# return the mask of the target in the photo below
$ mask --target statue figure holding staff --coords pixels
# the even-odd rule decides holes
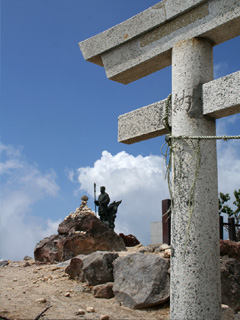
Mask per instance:
[[[110,197],[109,196],[105,191],[106,190],[104,186],[101,186],[100,188],[100,192],[101,192],[98,198],[98,200],[95,200],[95,206],[96,204],[99,208],[98,210],[100,218],[100,219],[104,221],[108,221],[108,205],[110,201]]]
[[[97,207],[98,205],[98,210],[100,219],[112,229],[116,228],[115,227],[115,223],[116,215],[118,207],[122,201],[118,201],[118,202],[115,201],[108,206],[110,199],[109,195],[105,192],[106,188],[103,186],[100,187],[100,192],[101,192],[98,198],[98,200],[96,200],[96,196],[94,202]],[[95,189],[95,185],[94,183],[94,187]]]

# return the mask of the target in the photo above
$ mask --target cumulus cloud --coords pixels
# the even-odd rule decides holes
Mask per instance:
[[[234,140],[230,141],[221,141],[218,145],[218,155],[219,155],[218,159],[219,191],[232,194],[235,189],[240,189],[240,150],[239,146],[240,142],[239,140]]]
[[[235,114],[237,115],[233,115],[219,119],[217,121],[216,131],[216,135],[220,136],[221,135],[231,135],[231,133],[229,133],[229,128],[232,128],[235,124],[237,128],[236,122],[237,124],[239,120],[240,119],[239,114]]]
[[[225,141],[221,140],[217,142],[218,162],[218,171],[219,191],[225,193],[229,193],[232,198],[233,191],[240,188],[240,140],[229,140]],[[230,117],[224,118],[217,121],[217,135],[230,135],[233,133],[228,131],[239,121],[239,115],[235,115]]]
[[[116,232],[122,232],[128,234],[133,234],[138,237],[141,242],[145,244],[150,244],[150,228],[151,222],[161,220],[161,201],[169,196],[167,185],[164,177],[162,157],[153,155],[144,157],[140,155],[135,157],[125,152],[121,152],[115,155],[113,155],[107,151],[103,151],[101,159],[97,160],[92,167],[78,168],[78,177],[81,189],[85,191],[93,197],[93,182],[97,184],[99,194],[99,187],[103,185],[106,187],[106,192],[109,192],[111,201],[123,200],[118,210],[118,215],[116,221]]]
[[[44,221],[40,218],[34,217],[31,211],[34,204],[48,196],[56,196],[58,192],[59,188],[55,181],[57,176],[53,170],[46,173],[41,173],[35,164],[30,164],[26,159],[22,152],[22,148],[16,148],[0,144],[0,148],[1,160],[0,164],[1,184],[1,227],[0,256],[4,259],[21,259],[26,255],[33,255],[33,249],[37,242],[42,238],[50,234],[55,233],[59,222],[55,222],[50,220]]]
[[[116,221],[116,232],[131,233],[137,236],[140,241],[145,245],[151,242],[150,230],[151,222],[160,221],[162,212],[161,203],[163,199],[169,198],[169,194],[167,184],[164,179],[163,164],[162,156],[152,155],[145,157],[139,155],[135,157],[125,152],[121,152],[115,155],[113,155],[107,151],[103,151],[101,158],[94,163],[93,167],[83,167],[78,169],[78,177],[81,191],[87,192],[93,198],[93,185],[95,181],[98,187],[104,185],[111,198],[111,201],[118,200],[123,200],[118,210],[118,215]],[[235,189],[239,188],[240,174],[239,140],[237,141],[220,142],[218,145],[218,153],[219,191],[232,194]]]

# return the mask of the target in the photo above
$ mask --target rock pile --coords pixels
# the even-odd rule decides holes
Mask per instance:
[[[79,208],[77,208],[75,212],[71,212],[58,227],[58,234],[52,235],[41,240],[36,246],[34,252],[35,261],[53,263],[54,261],[59,262],[70,259],[80,254],[89,254],[96,251],[122,251],[127,249],[122,238],[118,236],[115,232],[94,215],[93,211],[87,206],[87,202],[83,200]]]
[[[69,274],[70,278],[81,282],[85,282],[88,286],[92,287],[93,295],[97,298],[104,298],[109,299],[115,296],[119,303],[131,308],[136,309],[144,308],[164,303],[169,300],[169,264],[170,266],[169,254],[164,253],[171,248],[167,245],[155,246],[149,246],[145,247],[140,245],[130,248],[126,251],[116,253],[110,252],[97,252],[87,255],[79,255],[71,260],[69,265],[64,272]]]
[[[135,309],[145,308],[165,303],[169,300],[170,280],[170,268],[171,246],[166,244],[143,246],[139,243],[138,239],[132,235],[117,234],[104,223],[94,215],[93,211],[87,206],[87,197],[82,197],[82,204],[75,211],[70,213],[59,225],[57,235],[52,235],[40,241],[35,248],[34,255],[36,261],[53,263],[60,262],[66,266],[66,272],[71,278],[83,283],[87,290],[92,291],[94,297],[109,299],[115,296],[118,302],[122,305]],[[223,309],[224,319],[228,317],[232,309],[240,312],[240,244],[229,240],[220,240],[222,299],[223,304],[230,307]],[[1,261],[1,266],[7,262]]]
[[[127,248],[127,251],[115,253],[107,252],[98,252],[88,255],[81,255],[71,259],[70,265],[65,270],[70,276],[73,279],[84,282],[91,288],[94,296],[98,298],[104,298],[109,299],[115,296],[118,302],[122,305],[135,309],[145,308],[164,303],[169,300],[170,280],[170,266],[171,246],[165,244],[160,245],[150,245],[145,247],[141,245]],[[223,308],[224,319],[228,319],[229,313],[236,311],[240,311],[240,264],[239,260],[240,256],[236,256],[238,259],[230,258],[226,255],[220,258],[221,268],[222,303],[228,307]],[[231,248],[231,241],[227,241],[227,245]],[[232,247],[236,247],[235,243],[232,243]]]

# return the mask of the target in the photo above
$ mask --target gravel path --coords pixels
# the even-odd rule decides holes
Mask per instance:
[[[39,265],[35,264],[34,260],[24,261],[10,262],[9,265],[0,268],[0,319],[8,319],[12,320],[19,319],[25,320],[40,319],[48,320],[73,319],[93,320],[97,319],[108,320],[129,320],[139,319],[150,320],[169,320],[169,304],[143,310],[133,310],[119,305],[115,298],[107,300],[94,298],[90,287],[85,284],[69,279],[65,271],[65,267],[60,267],[56,265]],[[49,306],[44,315],[39,315]],[[93,312],[86,312],[89,307]],[[80,310],[85,314],[80,314]]]

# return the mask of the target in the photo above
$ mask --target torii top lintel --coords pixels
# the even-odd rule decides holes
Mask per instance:
[[[126,84],[141,78],[161,69],[171,64],[171,49],[177,42],[196,37],[206,37],[216,45],[240,35],[240,0],[163,0],[154,6],[123,22],[99,34],[79,43],[84,59],[104,67],[108,78],[121,83]]]

